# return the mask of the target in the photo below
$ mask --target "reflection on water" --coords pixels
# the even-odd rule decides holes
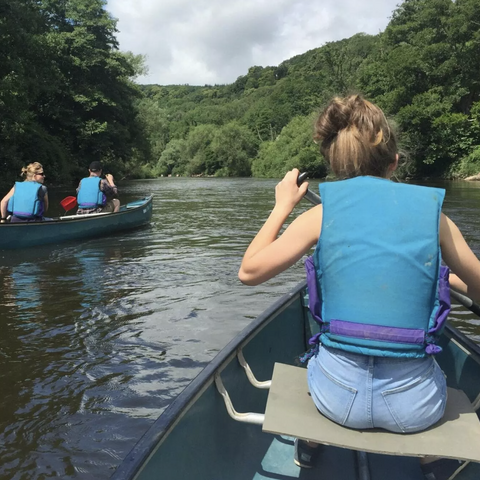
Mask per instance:
[[[233,179],[162,179],[132,182],[123,189],[127,201],[151,192],[155,193],[152,225],[133,232],[76,243],[47,246],[24,251],[0,252],[0,327],[0,380],[2,387],[0,402],[0,479],[40,479],[53,477],[87,479],[106,479],[156,418],[229,340],[278,297],[303,279],[303,267],[300,263],[275,279],[255,288],[242,286],[237,279],[237,271],[244,250],[272,208],[275,180]],[[458,182],[447,184],[446,212],[459,224],[476,253],[480,254],[479,214],[480,185]],[[480,323],[473,316],[458,308],[456,323],[473,338],[480,339]],[[66,193],[53,191],[49,192],[55,205]],[[299,213],[309,207],[306,203],[297,209]]]

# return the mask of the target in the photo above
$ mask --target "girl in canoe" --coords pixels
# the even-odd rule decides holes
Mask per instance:
[[[44,169],[40,163],[34,162],[22,168],[21,175],[25,177],[24,182],[15,182],[14,186],[1,201],[0,206],[1,217],[0,223],[5,223],[7,218],[7,212],[11,212],[12,216],[10,221],[13,223],[39,221],[43,220],[43,215],[48,209],[48,196],[47,187],[43,185],[45,178]]]
[[[315,245],[313,262],[307,270],[310,296],[319,296],[312,312],[321,326],[321,332],[313,340],[316,346],[308,363],[308,380],[311,396],[319,411],[334,422],[355,429],[382,428],[392,432],[407,433],[424,430],[443,418],[446,402],[446,380],[433,355],[442,350],[436,344],[449,311],[449,285],[475,298],[480,298],[480,263],[466,243],[458,228],[441,210],[445,191],[441,189],[397,183],[390,180],[398,165],[396,137],[381,109],[357,95],[344,98],[334,98],[316,120],[314,138],[338,181],[319,184],[322,203],[297,217],[279,237],[280,231],[291,212],[307,191],[308,184],[297,185],[298,170],[289,171],[276,187],[276,202],[273,211],[246,251],[239,272],[240,281],[248,285],[256,285],[266,281],[293,265]],[[309,468],[315,455],[315,445],[296,440],[295,463]],[[454,275],[441,265],[442,257]]]

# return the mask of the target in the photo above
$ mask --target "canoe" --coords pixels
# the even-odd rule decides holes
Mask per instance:
[[[104,213],[80,215],[68,215],[50,219],[42,222],[18,223],[10,223],[0,224],[0,249],[15,249],[31,247],[47,244],[63,242],[101,236],[140,227],[148,223],[152,215],[152,204],[153,194],[139,200],[122,205],[118,213]]]
[[[160,416],[119,466],[111,478],[115,480],[261,480],[318,479],[341,480],[426,480],[420,469],[419,456],[432,449],[447,457],[464,458],[472,461],[463,464],[456,480],[471,480],[480,478],[480,423],[474,408],[480,406],[480,348],[454,327],[447,325],[440,343],[443,350],[436,358],[447,376],[449,389],[449,404],[459,402],[456,412],[426,432],[404,435],[378,431],[359,431],[343,428],[326,419],[315,410],[306,390],[306,369],[295,366],[297,357],[306,350],[308,338],[317,331],[308,311],[308,291],[303,282],[271,306],[225,347]],[[316,467],[304,470],[294,464],[294,432],[299,438],[312,439],[307,433],[302,436],[301,428],[307,429],[318,421],[325,423],[319,434],[325,436]],[[278,371],[287,376],[294,372],[291,383],[283,386]],[[284,412],[274,410],[282,398],[287,400]]]

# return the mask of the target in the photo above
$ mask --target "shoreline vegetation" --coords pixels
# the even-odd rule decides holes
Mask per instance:
[[[43,164],[50,185],[75,185],[93,160],[102,161],[107,172],[124,179],[186,176],[203,177],[282,177],[284,172],[294,167],[307,172],[311,178],[325,178],[328,174],[327,166],[312,139],[313,123],[320,108],[335,95],[359,93],[380,106],[396,126],[407,161],[400,173],[400,178],[430,178],[480,180],[480,0],[406,0],[393,12],[386,30],[377,35],[357,34],[347,39],[329,43],[286,60],[277,66],[252,66],[247,73],[229,85],[137,85],[134,80],[146,72],[145,57],[118,50],[116,22],[107,11],[106,0],[70,0],[61,4],[53,0],[11,0],[9,8],[0,9],[1,41],[7,47],[0,50],[0,164],[2,183],[12,184],[18,177],[21,167],[36,160]]]

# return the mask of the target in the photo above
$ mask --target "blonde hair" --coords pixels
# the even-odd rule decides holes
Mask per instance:
[[[334,174],[340,179],[350,178],[363,175],[369,175],[383,177],[387,175],[388,167],[396,160],[397,148],[397,143],[395,134],[381,109],[358,95],[353,95],[343,98],[335,97],[319,116],[315,124],[314,140],[320,144],[320,151],[330,166]]]
[[[37,174],[42,171],[43,171],[43,166],[38,162],[34,162],[25,167],[23,167],[21,171],[21,176],[25,176],[27,181],[31,181],[34,177]]]

